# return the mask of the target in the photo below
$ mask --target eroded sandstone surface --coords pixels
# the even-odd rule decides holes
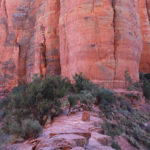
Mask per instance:
[[[1,96],[23,81],[31,81],[33,74],[38,74],[42,73],[44,76],[54,74],[61,74],[70,78],[76,73],[82,72],[87,78],[95,82],[100,83],[104,82],[106,86],[113,87],[124,87],[124,73],[127,69],[135,82],[139,79],[138,75],[139,69],[145,73],[150,72],[150,37],[150,27],[149,23],[150,19],[150,0],[89,0],[14,0],[0,0],[0,92]]]
[[[103,125],[104,121],[101,117],[100,119],[99,116],[96,112],[91,112],[90,115],[90,121],[86,121],[86,122],[82,121],[82,112],[78,112],[74,114],[70,114],[69,116],[64,115],[64,114],[54,119],[53,123],[51,124],[47,124],[39,138],[31,140],[25,141],[24,143],[12,144],[8,145],[10,146],[6,146],[6,150],[58,150],[115,150],[115,149],[111,147],[113,141],[111,136],[110,136],[103,134],[102,123]],[[123,136],[118,136],[116,140],[117,140],[120,145],[122,150],[136,150],[138,149],[134,147],[126,140],[128,139],[121,137]]]
[[[97,133],[103,129],[100,127],[96,127],[95,124],[101,124],[102,126],[103,120],[96,115],[96,113],[92,113],[91,116],[91,120],[87,122],[82,121],[82,112],[79,112],[75,114],[71,114],[70,116],[63,115],[58,117],[54,120],[52,124],[47,125],[43,131],[43,132],[39,138],[34,140],[23,142],[25,143],[11,145],[7,147],[6,146],[6,150],[12,150],[13,148],[17,150],[21,150],[25,149],[26,150],[59,150],[86,150],[84,149],[91,150],[114,150],[111,146],[112,141],[110,136],[109,138],[109,136]]]

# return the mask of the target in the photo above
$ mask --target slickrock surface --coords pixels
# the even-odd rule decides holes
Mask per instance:
[[[98,131],[98,128],[94,125],[97,124],[102,125],[103,121],[95,113],[91,113],[91,120],[88,122],[83,122],[82,119],[82,112],[77,112],[79,113],[69,115],[69,116],[64,115],[60,116],[55,119],[54,120],[52,124],[47,125],[43,131],[43,132],[39,138],[31,141],[26,141],[26,142],[22,144],[18,144],[10,146],[7,150],[12,150],[13,148],[17,148],[14,150],[19,150],[23,149],[30,150],[78,150],[86,150],[84,149],[91,150],[114,150],[114,149],[110,147],[112,140],[111,142],[111,137],[104,135],[100,133],[101,129],[100,126]]]
[[[150,72],[150,37],[150,27],[149,23],[150,19],[150,0],[77,0],[0,0],[0,96],[4,95],[15,86],[24,81],[31,81],[33,74],[42,73],[44,76],[54,74],[61,74],[70,78],[76,73],[82,72],[89,79],[95,82],[101,83],[104,82],[106,86],[115,88],[120,87],[124,87],[124,71],[128,70],[134,81],[138,80],[139,65],[140,63],[140,70],[144,72]]]
[[[102,126],[104,122],[99,116],[97,111],[93,112],[91,112],[91,117],[90,121],[82,121],[82,112],[78,112],[74,114],[71,114],[68,116],[64,114],[55,118],[51,124],[47,124],[39,138],[24,142],[24,143],[10,145],[4,150],[116,150],[111,147],[113,141],[112,137],[103,134],[103,131]],[[131,146],[131,144],[122,136],[116,136],[115,139],[121,147],[122,150],[137,150],[135,147]]]

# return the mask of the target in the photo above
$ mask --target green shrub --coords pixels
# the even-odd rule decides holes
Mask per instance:
[[[113,148],[117,150],[121,150],[121,147],[117,144],[119,143],[113,142],[111,146]]]
[[[71,108],[76,106],[78,103],[79,101],[81,105],[82,103],[82,108],[86,110],[91,110],[92,108],[92,106],[94,102],[94,98],[90,92],[88,91],[81,91],[79,94],[75,93],[76,94],[72,94],[68,96],[69,107],[69,111],[70,113]]]
[[[115,103],[116,105],[116,98],[114,94],[111,90],[104,88],[98,88],[96,94],[96,104],[99,105],[100,109],[102,110],[106,117],[106,118],[111,119],[113,116],[113,108]]]
[[[139,71],[139,76],[140,80],[142,80],[143,81],[145,77],[144,78],[144,73],[140,72]]]
[[[24,110],[22,116],[22,117],[26,115],[29,116],[33,115],[32,116],[34,119],[39,121],[41,125],[44,125],[45,124],[48,117],[51,114],[52,110],[53,109],[54,109],[58,112],[60,108],[61,105],[59,99],[65,95],[69,90],[71,86],[69,79],[65,78],[64,79],[59,76],[49,76],[51,77],[47,77],[43,80],[42,80],[39,78],[35,78],[32,82],[28,84],[24,91],[16,94],[12,93],[14,95],[13,97],[14,103],[15,101],[15,106],[13,106],[14,109],[14,107],[18,109]],[[19,98],[18,96],[19,93]],[[19,104],[20,102],[20,106]]]
[[[74,105],[78,105],[77,104],[80,99],[80,98],[79,94],[71,94],[73,95],[69,95],[68,98],[69,106],[69,110],[68,115],[70,113],[71,109],[72,108],[76,106]]]
[[[149,81],[150,81],[150,73],[146,73],[145,75],[144,73],[144,78]]]
[[[6,146],[5,148],[5,145],[8,145],[9,137],[9,135],[5,134],[3,130],[2,130],[0,126],[0,150],[5,150]]]
[[[7,104],[8,106],[9,100],[10,99],[6,98],[1,100],[0,101],[0,121],[2,121],[8,113],[8,109],[6,109]]]
[[[80,98],[79,94],[73,94],[69,96],[68,95],[68,100],[70,107],[74,107],[76,104],[77,106],[77,104],[80,99]]]
[[[118,136],[122,134],[123,133],[122,129],[123,130],[121,127],[121,126],[107,122],[105,122],[105,124],[103,126],[104,132],[105,134],[110,136],[114,138],[116,136]]]
[[[134,111],[130,104],[126,101],[125,100],[121,100],[120,103],[120,107],[121,109],[129,111],[131,113],[135,112]]]
[[[132,79],[127,69],[124,73],[125,81],[126,87],[132,85]]]
[[[17,137],[21,137],[25,139],[32,138],[33,138],[37,137],[42,130],[42,127],[37,120],[25,119],[26,120],[22,120],[21,123],[15,122],[17,121],[10,120],[6,120],[5,123],[5,127],[4,125],[3,130],[6,131],[4,132],[8,134],[15,135]]]
[[[47,99],[51,99],[54,100],[62,97],[66,95],[70,90],[70,89],[72,86],[69,79],[67,78],[63,78],[60,76],[51,76],[47,77],[43,80],[42,85],[42,93],[43,97]]]
[[[133,93],[129,93],[125,95],[127,98],[132,99],[140,100],[140,98],[137,94]]]
[[[93,105],[95,101],[93,100],[95,100],[93,96],[90,92],[86,91],[81,91],[80,96],[80,100],[83,105],[84,105],[84,109],[87,110],[91,110],[92,109],[92,105]]]
[[[150,82],[148,80],[144,80],[143,87],[143,92],[145,97],[150,100]]]
[[[97,101],[97,103],[101,106],[105,106],[112,105],[116,103],[116,98],[113,92],[113,91],[110,90],[105,88],[99,88],[97,91],[96,95],[98,103]]]
[[[146,128],[146,130],[150,135],[150,126],[149,124]]]
[[[25,119],[27,120],[23,120],[21,126],[22,124],[21,131],[22,136],[24,139],[33,138],[37,137],[42,130],[42,126],[40,125],[38,121],[29,119]]]
[[[27,123],[32,121],[29,121],[30,120],[36,120],[43,126],[46,122],[49,117],[53,118],[55,116],[59,114],[61,110],[61,106],[60,99],[61,98],[67,94],[70,90],[72,85],[71,86],[70,80],[66,78],[62,78],[61,76],[51,76],[44,79],[43,79],[39,77],[34,77],[33,81],[31,83],[22,85],[14,88],[5,102],[4,100],[0,105],[2,108],[0,112],[1,112],[2,117],[5,116],[3,120],[5,122],[3,127],[4,131],[9,133],[12,134],[17,134],[21,135],[19,129],[21,128],[25,131],[26,128],[22,128],[22,124],[25,124],[27,127]],[[38,126],[36,121],[34,121],[31,126],[29,126],[33,132],[36,125]],[[24,136],[25,138],[30,137],[30,135],[25,134]],[[23,122],[21,121],[28,119],[29,119],[28,121]],[[33,136],[34,134],[35,133],[30,134]]]
[[[130,144],[139,149],[139,146],[136,140],[131,136],[127,136],[127,138],[130,143]]]
[[[97,88],[97,85],[94,84],[83,76],[81,72],[80,74],[75,74],[73,78],[74,78],[75,83],[74,84],[74,91],[78,93],[82,92],[80,91],[86,91],[84,90],[91,91],[96,88]]]
[[[130,91],[135,90],[141,91],[141,86],[142,86],[141,82],[134,82],[136,83],[133,82],[131,77],[127,69],[124,73],[125,83],[125,87],[126,85],[127,90],[132,90]],[[142,74],[140,74],[141,79],[142,78]]]

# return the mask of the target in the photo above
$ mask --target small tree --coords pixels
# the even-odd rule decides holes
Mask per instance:
[[[21,131],[15,131],[15,129],[19,129],[19,127],[21,128],[23,123],[24,124],[26,125],[30,122],[31,122],[35,125],[38,121],[42,127],[46,122],[48,118],[49,117],[53,117],[59,114],[61,107],[60,98],[61,98],[68,93],[71,87],[70,79],[66,78],[62,78],[61,76],[55,76],[45,77],[47,78],[43,79],[40,77],[35,76],[32,82],[31,83],[20,86],[14,88],[5,102],[5,103],[2,104],[3,110],[7,110],[7,112],[5,112],[4,127],[5,131],[12,134],[17,132],[21,135]],[[32,132],[30,130],[26,130],[26,135],[23,137],[30,137],[27,132],[28,131]],[[9,124],[13,122],[15,122],[14,123],[15,128]],[[33,129],[33,131],[35,126],[29,126]],[[31,119],[29,120],[25,122],[23,121],[27,119]],[[34,122],[31,121],[32,119]]]

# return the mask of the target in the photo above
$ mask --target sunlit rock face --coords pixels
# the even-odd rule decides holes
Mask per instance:
[[[141,58],[140,67],[140,71],[146,73],[150,73],[150,0],[139,0],[139,8],[141,23],[141,27],[143,42],[143,50]]]
[[[59,13],[60,7],[59,0],[0,0],[0,86],[1,96],[6,93],[15,86],[24,81],[31,81],[33,74],[38,74],[42,73],[44,75],[56,74],[60,74],[59,45],[58,24],[59,26]]]
[[[61,67],[63,76],[68,76],[72,79],[73,74],[81,72],[89,79],[98,82],[104,82],[107,86],[118,87],[123,85],[124,77],[124,73],[127,69],[134,80],[138,80],[139,63],[142,50],[142,39],[140,26],[139,9],[138,0],[125,0],[127,1],[121,0],[80,0],[76,1],[72,0],[69,1],[65,0],[61,0],[60,27],[60,41]]]
[[[127,69],[134,81],[138,80],[139,65],[140,63],[140,70],[144,72],[150,72],[150,61],[149,57],[150,53],[149,45],[150,27],[149,23],[150,15],[150,0],[77,0],[14,0],[0,0],[0,91],[0,95],[2,95],[10,90],[15,86],[24,81],[31,81],[34,74],[38,74],[42,73],[45,76],[53,74],[62,74],[63,76],[67,76],[71,79],[74,74],[82,72],[87,78],[95,82],[100,83],[104,82],[107,87],[124,87],[124,73]]]

